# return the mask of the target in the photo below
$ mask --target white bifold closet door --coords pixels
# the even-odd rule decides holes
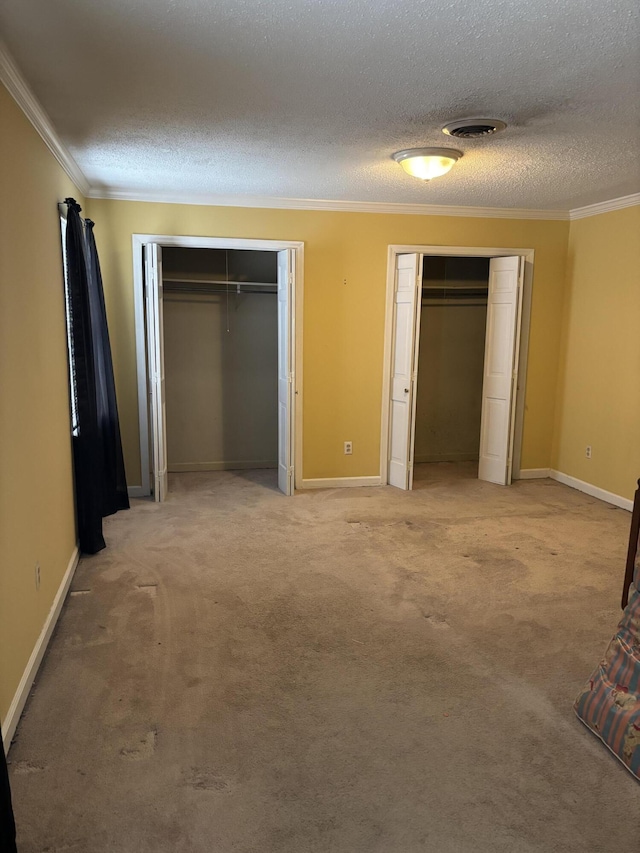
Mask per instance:
[[[522,258],[515,256],[490,259],[484,367],[482,397],[481,429],[478,478],[482,480],[504,485],[511,483],[519,344],[522,303],[522,287],[524,262]]]
[[[152,477],[153,477],[153,492],[155,501],[165,501],[168,487],[168,473],[166,427],[163,309],[162,250],[160,245],[151,243],[145,246],[145,290],[147,329],[147,349],[149,384],[149,400]]]
[[[418,353],[419,315],[418,308],[421,292],[422,270],[422,254],[413,253],[396,255],[391,376],[389,463],[389,484],[405,490],[412,488],[413,472],[413,454],[415,427],[417,363]]]
[[[293,445],[294,423],[293,384],[293,308],[294,253],[292,249],[278,251],[277,268],[278,327],[278,487],[286,495],[293,495],[294,490],[293,471]]]

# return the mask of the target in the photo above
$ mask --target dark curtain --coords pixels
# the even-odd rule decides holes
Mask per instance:
[[[67,209],[66,248],[67,278],[73,381],[77,422],[74,430],[73,443],[76,501],[80,551],[92,555],[105,547],[102,529],[102,518],[129,507],[120,434],[112,363],[101,275],[91,219],[84,223],[80,216],[81,207],[72,199],[66,199]]]
[[[2,735],[0,730],[0,844],[0,853],[16,853],[16,832],[12,806],[11,795],[4,749],[2,745]]]
[[[88,257],[90,286],[89,290],[94,350],[94,360],[96,367],[96,390],[98,427],[104,459],[104,475],[102,493],[102,515],[106,516],[129,507],[128,495],[120,433],[113,368],[102,280],[97,250],[93,233],[94,221],[85,219],[85,234]]]

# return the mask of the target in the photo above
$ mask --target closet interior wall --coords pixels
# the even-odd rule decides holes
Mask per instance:
[[[419,349],[416,422],[414,453],[415,462],[465,461],[478,460],[479,452],[481,409],[489,267],[489,259],[461,257],[425,257],[423,261],[423,283]]]
[[[164,248],[163,254],[165,371],[168,465],[171,472],[260,468],[276,468],[278,451],[277,398],[277,252],[238,250]]]

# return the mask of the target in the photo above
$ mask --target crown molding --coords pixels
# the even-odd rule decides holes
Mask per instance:
[[[352,201],[252,196],[224,196],[213,194],[167,193],[145,192],[124,189],[94,188],[88,194],[88,198],[153,203],[181,204],[226,207],[282,209],[287,210],[301,210],[393,214],[514,219],[569,220],[569,211],[480,207]]]
[[[633,206],[640,205],[640,193],[633,194],[606,201],[572,209],[569,217],[571,221],[588,217]]]
[[[81,193],[86,196],[89,192],[90,185],[71,154],[61,141],[51,121],[30,88],[3,42],[0,41],[0,80],[36,130],[60,165]]]

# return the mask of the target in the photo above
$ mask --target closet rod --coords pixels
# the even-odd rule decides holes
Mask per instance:
[[[242,285],[277,287],[277,282],[265,282],[243,281],[229,279],[229,280],[222,280],[206,279],[172,278],[164,275],[164,284],[174,284],[178,285],[183,284],[194,284],[217,285],[225,286],[230,285],[236,286]]]
[[[488,291],[488,286],[478,285],[480,286],[462,287],[454,287],[443,285],[439,286],[431,285],[427,286],[423,284],[422,289],[423,292],[427,291],[440,292],[445,290],[448,292],[467,292],[469,291],[487,293]]]
[[[424,304],[433,306],[445,303],[446,307],[456,307],[475,306],[486,307],[487,303],[486,300],[474,299],[473,298],[462,300],[433,299],[428,297],[422,298],[422,304]]]
[[[226,288],[202,287],[172,287],[165,284],[164,289],[167,294],[178,294],[182,293],[189,294],[216,295],[225,295],[227,292]],[[242,284],[237,282],[233,282],[233,288],[228,289],[230,294],[238,293],[237,286],[241,287],[240,293],[248,293],[269,295],[273,295],[277,293],[277,288],[272,285],[268,285],[269,289],[265,287],[254,287],[251,285]]]
[[[422,294],[424,298],[466,298],[470,297],[488,299],[488,291],[484,290],[453,291],[422,290]]]

